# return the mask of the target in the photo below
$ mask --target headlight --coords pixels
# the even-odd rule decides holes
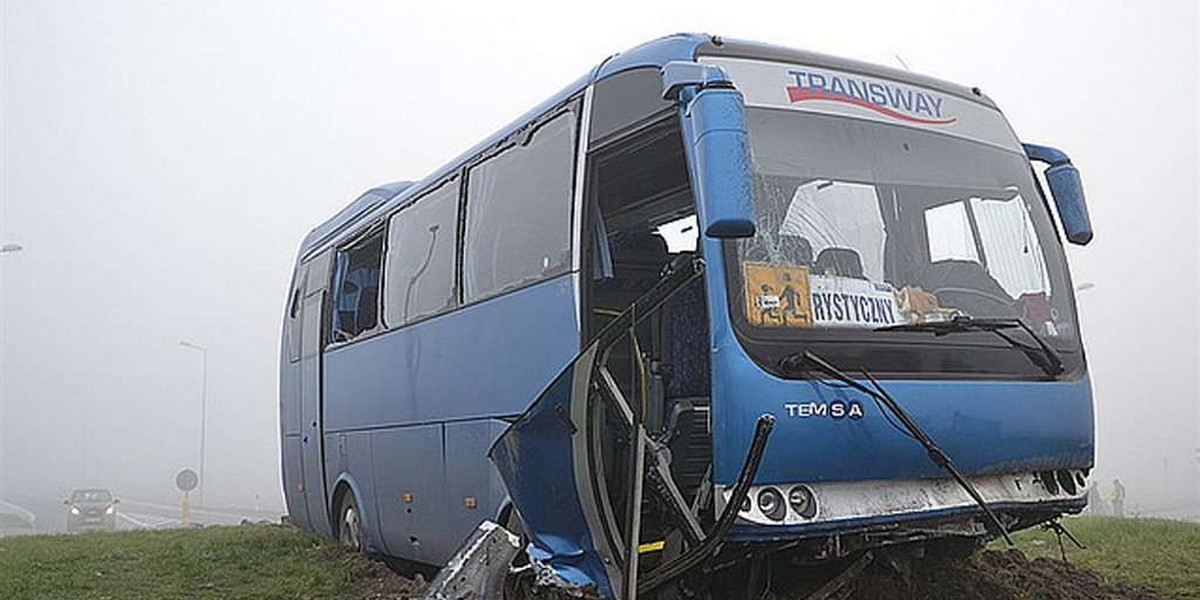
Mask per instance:
[[[802,484],[791,488],[788,499],[789,503],[794,511],[802,517],[806,519],[811,519],[816,513],[816,501],[810,489]]]
[[[111,515],[115,514],[115,506],[113,505],[109,505],[106,509],[105,514],[107,515]]]
[[[75,515],[76,516],[80,515],[80,510],[77,506],[72,506],[69,511],[71,515]]]
[[[765,516],[772,520],[778,521],[782,521],[786,514],[786,507],[781,493],[775,489],[767,487],[762,489],[759,493],[757,500],[759,508]]]

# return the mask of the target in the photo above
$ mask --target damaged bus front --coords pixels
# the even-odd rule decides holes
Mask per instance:
[[[567,585],[588,586],[607,597],[633,598],[753,557],[781,553],[807,561],[840,558],[884,545],[967,547],[1083,509],[1093,457],[1092,399],[1063,243],[1086,244],[1092,236],[1078,173],[1060,150],[1020,143],[997,107],[978,90],[824,55],[691,36],[692,50],[683,59],[662,48],[633,51],[666,57],[594,83],[584,103],[591,112],[584,204],[576,217],[582,257],[578,291],[582,352],[496,442],[490,454],[519,513],[534,566]]]

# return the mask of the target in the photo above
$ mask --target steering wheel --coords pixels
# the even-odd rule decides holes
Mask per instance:
[[[962,306],[952,300],[955,295],[964,295],[982,299],[997,306],[1000,310],[980,311],[972,316],[987,316],[991,317],[1002,316],[1016,316],[1015,303],[1011,298],[1004,297],[985,291],[973,288],[944,286],[931,291],[938,297],[940,305],[944,301],[952,308],[956,308],[970,314],[975,311],[967,310],[967,307]],[[950,298],[944,298],[942,294],[948,294]]]

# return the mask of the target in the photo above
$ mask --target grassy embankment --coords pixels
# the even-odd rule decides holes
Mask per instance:
[[[161,600],[358,600],[382,592],[396,597],[412,586],[363,557],[346,552],[334,542],[279,526],[243,526],[172,530],[8,538],[0,540],[0,600],[134,600],[143,598]],[[1149,519],[1078,518],[1065,521],[1068,527],[1089,546],[1085,551],[1066,546],[1070,562],[1090,570],[1109,581],[1146,586],[1169,598],[1200,600],[1200,525]],[[1033,530],[1017,535],[1019,546],[1030,558],[1058,558],[1059,550],[1052,532]]]
[[[73,535],[17,537],[0,540],[0,598],[8,600],[73,600],[180,599],[313,600],[361,598],[374,569],[369,560],[345,551],[334,542],[280,526],[243,526]]]
[[[1145,586],[1155,590],[1165,596],[1187,600],[1200,600],[1200,524],[1156,519],[1122,519],[1103,517],[1082,517],[1063,520],[1066,527],[1088,547],[1080,550],[1064,538],[1067,559],[1074,564],[1089,569],[1109,581]],[[1038,557],[1060,559],[1060,551],[1054,532],[1034,529],[1015,535],[1018,546],[1031,560]],[[1003,542],[993,542],[992,549],[1004,549]]]

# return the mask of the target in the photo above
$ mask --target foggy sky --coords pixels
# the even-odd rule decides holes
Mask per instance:
[[[1195,2],[819,3],[672,2],[653,9],[644,2],[544,3],[492,2],[469,9],[460,3],[3,1],[0,242],[19,242],[26,250],[0,258],[0,495],[37,494],[58,498],[78,485],[108,485],[121,494],[165,501],[174,499],[173,473],[197,462],[201,355],[178,345],[184,339],[209,348],[208,503],[280,505],[277,409],[278,336],[292,259],[305,232],[379,182],[420,178],[579,76],[611,53],[671,32],[700,31],[832,53],[897,66],[897,54],[915,71],[980,87],[999,103],[1023,140],[1054,144],[1069,152],[1084,176],[1096,237],[1091,246],[1067,250],[1075,282],[1095,284],[1077,299],[1097,402],[1099,477],[1125,480],[1131,505],[1164,506],[1194,498],[1200,488],[1197,291],[1197,11]]]

